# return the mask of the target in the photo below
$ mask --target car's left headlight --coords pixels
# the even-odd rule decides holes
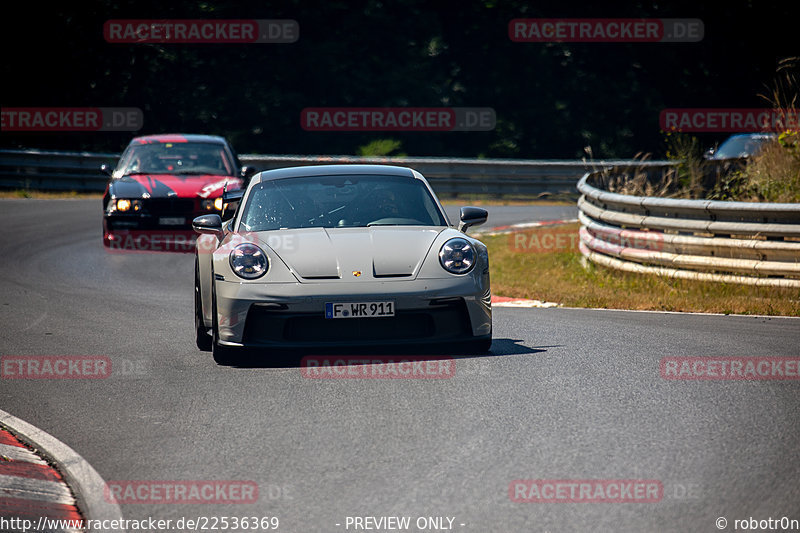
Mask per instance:
[[[131,199],[119,198],[121,199],[116,199],[114,205],[117,211],[122,212],[126,212],[130,211],[139,212],[141,209],[141,201],[137,199]]]
[[[462,238],[453,238],[444,243],[439,253],[439,260],[443,268],[449,272],[456,274],[463,274],[467,273],[474,267],[476,260],[476,253],[470,242]]]
[[[231,267],[235,274],[244,279],[256,279],[264,275],[267,271],[269,267],[269,261],[265,253],[256,245],[249,243],[244,243],[237,246],[230,252],[229,261]]]

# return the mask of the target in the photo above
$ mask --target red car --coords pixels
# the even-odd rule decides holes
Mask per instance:
[[[254,169],[242,166],[230,144],[222,137],[205,135],[163,134],[134,138],[123,153],[114,172],[103,166],[102,170],[111,176],[103,198],[103,242],[106,247],[122,251],[174,251],[193,252],[195,237],[191,224],[195,217],[206,214],[221,214],[223,207],[222,192],[240,189]]]

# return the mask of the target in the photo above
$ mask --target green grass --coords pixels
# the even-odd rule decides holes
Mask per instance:
[[[570,250],[541,253],[531,253],[515,250],[514,234],[481,237],[482,241],[489,247],[493,295],[534,299],[560,303],[568,307],[576,307],[737,314],[800,316],[800,289],[772,288],[713,282],[702,282],[667,278],[653,275],[628,273],[606,268],[586,262],[578,251]],[[542,228],[535,230],[543,233],[550,230]],[[577,232],[578,224],[570,226]]]

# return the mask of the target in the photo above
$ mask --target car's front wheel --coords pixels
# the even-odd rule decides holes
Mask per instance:
[[[237,349],[225,346],[219,344],[219,337],[218,318],[215,292],[212,288],[212,344],[211,348],[213,357],[215,362],[220,365],[232,365],[237,363],[239,358],[239,353]]]
[[[213,339],[204,323],[202,308],[201,293],[199,278],[199,274],[196,260],[195,267],[195,284],[194,295],[196,344],[199,349],[203,351],[211,351]]]

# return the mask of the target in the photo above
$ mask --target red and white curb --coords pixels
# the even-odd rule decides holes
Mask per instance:
[[[566,219],[530,222],[494,227],[485,232],[477,232],[473,235],[477,237],[484,236],[491,236],[511,233],[527,229],[545,226],[560,225],[579,222],[575,217],[574,219]],[[491,302],[493,307],[539,308],[544,308],[561,307],[560,303],[531,299],[492,296]]]
[[[519,298],[515,298],[496,296],[492,296],[491,301],[493,307],[506,307],[529,308],[544,308],[561,307],[559,303]]]
[[[75,498],[59,472],[22,443],[7,430],[0,428],[0,529],[4,532],[16,532],[40,531],[73,533],[84,531],[75,527],[64,527],[70,525],[68,521],[74,521],[73,525],[77,526],[82,517],[77,507]],[[28,529],[23,529],[22,519],[33,525]],[[61,520],[68,522],[51,522]]]
[[[0,409],[0,457],[0,480],[0,532],[81,532],[80,528],[73,528],[66,524],[45,524],[45,520],[86,520],[87,533],[101,532],[99,524],[103,525],[102,533],[126,533],[119,504],[113,498],[109,502],[105,497],[106,483],[97,471],[79,454],[67,445],[41,429]],[[19,530],[19,522],[9,525],[9,517],[31,521],[25,523],[27,529]],[[49,465],[56,465],[57,470]]]
[[[571,223],[576,223],[579,221],[576,217],[572,219],[566,219],[530,222],[494,227],[482,232],[480,231],[471,234],[476,237],[500,235],[503,234],[512,233],[523,230],[545,226],[570,224]]]

